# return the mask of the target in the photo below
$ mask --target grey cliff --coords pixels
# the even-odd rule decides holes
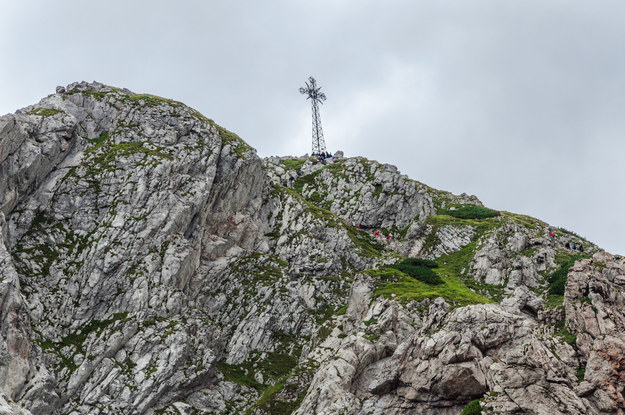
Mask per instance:
[[[339,152],[327,161],[309,157],[261,157],[238,136],[180,102],[96,83],[79,82],[62,87],[36,104],[0,118],[0,414],[299,414],[576,414],[625,413],[625,263],[574,233],[527,216],[489,210],[474,196],[439,191],[399,173],[396,167]],[[584,252],[570,248],[583,242]]]

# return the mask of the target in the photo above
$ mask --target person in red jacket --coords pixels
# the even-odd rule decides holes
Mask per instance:
[[[380,231],[378,230],[375,235],[375,237],[378,237],[380,233]]]

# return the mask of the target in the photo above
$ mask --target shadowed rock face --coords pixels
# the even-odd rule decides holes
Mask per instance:
[[[564,244],[582,239],[563,229],[550,239],[548,225],[530,217],[485,209],[476,197],[438,191],[400,174],[395,167],[360,158],[337,157],[324,163],[306,158],[273,157],[261,160],[242,139],[179,102],[95,83],[73,83],[35,105],[0,118],[0,413],[31,414],[288,414],[458,414],[470,402],[479,399],[483,413],[538,413],[561,414],[624,413],[624,274],[623,263],[584,241],[589,256],[565,249]],[[390,267],[404,256],[434,258],[442,284],[432,285]]]

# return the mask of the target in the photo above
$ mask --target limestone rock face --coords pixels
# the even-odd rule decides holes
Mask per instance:
[[[623,290],[625,275],[623,262],[572,233],[523,215],[487,210],[476,197],[439,191],[402,175],[395,167],[361,158],[270,157],[262,160],[242,139],[180,102],[100,84],[80,82],[61,87],[37,104],[0,118],[0,413],[32,415],[89,414],[459,414],[468,404],[481,406],[482,413],[591,414],[624,412],[625,319]],[[406,257],[431,259],[431,268],[394,266]],[[589,255],[565,248],[573,242],[583,242]]]
[[[620,261],[615,261],[611,255],[597,253],[590,259],[577,262],[569,275],[564,301],[567,323],[571,331],[577,335],[576,344],[586,362],[584,378],[579,390],[603,412],[621,412],[625,405],[624,393],[625,381],[623,370],[625,363],[625,340],[623,336],[625,329],[625,265]]]

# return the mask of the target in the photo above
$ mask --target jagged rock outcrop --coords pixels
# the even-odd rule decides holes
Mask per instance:
[[[555,230],[534,218],[486,209],[475,196],[455,195],[434,189],[400,174],[396,168],[359,157],[329,159],[274,157],[261,160],[242,139],[180,102],[95,83],[81,82],[62,87],[39,103],[0,119],[0,413],[32,414],[288,414],[457,414],[469,403],[487,413],[624,413],[623,288],[625,281],[622,262],[566,230]],[[393,265],[405,257],[429,258],[432,269],[415,271]],[[582,241],[594,257],[565,248],[567,243]]]
[[[578,392],[594,403],[601,413],[621,413],[625,405],[624,391],[625,387],[625,340],[623,336],[625,329],[625,266],[622,261],[615,261],[613,255],[597,253],[593,258],[577,262],[569,275],[564,301],[567,326],[572,333],[576,334],[576,344],[586,362],[583,379]]]

